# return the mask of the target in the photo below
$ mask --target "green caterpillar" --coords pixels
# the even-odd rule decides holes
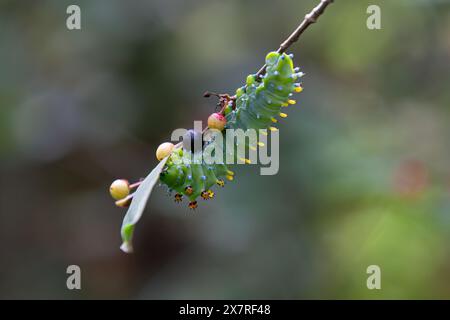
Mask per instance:
[[[280,113],[280,109],[294,103],[290,98],[294,92],[301,92],[301,88],[299,83],[294,82],[304,74],[298,73],[298,69],[293,67],[293,62],[291,56],[284,53],[271,52],[266,57],[266,73],[261,82],[253,75],[247,76],[246,86],[239,88],[236,92],[236,109],[230,112],[225,111],[227,114],[227,127],[235,129],[239,128],[244,129],[270,129],[274,130],[271,124],[277,122],[276,116],[286,117],[286,113]]]
[[[121,249],[125,252],[133,252],[132,239],[135,226],[141,217],[151,194],[158,181],[169,189],[176,191],[175,201],[180,202],[185,195],[189,200],[189,207],[193,209],[197,208],[197,198],[211,199],[215,194],[210,190],[214,184],[224,186],[224,179],[233,180],[234,175],[222,161],[217,162],[219,156],[227,156],[221,159],[230,160],[229,154],[245,163],[250,163],[254,153],[249,152],[250,159],[241,158],[242,152],[247,153],[248,149],[255,152],[258,147],[264,147],[265,138],[261,135],[268,135],[267,130],[277,131],[273,124],[278,122],[278,117],[286,118],[287,114],[280,109],[296,102],[290,98],[294,93],[303,91],[301,84],[296,82],[303,74],[293,66],[292,56],[283,52],[297,40],[307,27],[313,24],[323,13],[332,0],[321,0],[319,4],[310,12],[296,29],[280,46],[277,52],[270,52],[266,57],[266,65],[255,74],[247,77],[245,86],[239,88],[234,96],[205,92],[204,97],[214,95],[219,97],[220,112],[212,113],[208,119],[207,133],[212,129],[217,130],[217,134],[208,140],[203,140],[198,149],[183,145],[175,145],[169,142],[163,143],[157,148],[156,157],[161,162],[143,179],[131,185],[126,179],[117,179],[110,185],[110,194],[116,200],[115,204],[120,207],[129,207],[123,221],[121,229],[122,242]],[[191,130],[187,140],[199,142],[197,137],[202,137],[203,133],[196,133]],[[255,132],[248,129],[256,130],[259,134],[259,140],[255,136]],[[213,162],[204,160],[213,157]],[[238,155],[234,152],[238,149]]]
[[[225,164],[216,164],[196,163],[190,160],[193,155],[192,152],[183,148],[173,151],[160,175],[160,180],[163,184],[167,185],[170,190],[176,190],[175,201],[181,203],[183,195],[190,199],[189,207],[193,209],[197,207],[197,203],[196,199],[200,196],[207,201],[215,195],[211,189],[211,187],[216,184],[222,187],[224,186],[224,182],[223,178],[226,177],[232,181],[234,173],[228,169]]]
[[[223,109],[226,120],[225,129],[269,129],[273,131],[278,130],[271,125],[277,121],[278,116],[285,118],[286,114],[280,112],[281,108],[296,102],[290,99],[293,93],[302,91],[300,84],[295,82],[303,73],[298,73],[298,69],[293,67],[292,56],[283,53],[271,52],[266,57],[266,74],[259,79],[254,75],[248,75],[245,86],[238,89],[235,97],[225,100],[226,104]],[[197,207],[197,199],[200,195],[205,200],[212,198],[214,194],[211,190],[212,186],[216,184],[223,187],[225,178],[233,180],[234,173],[228,169],[225,164],[217,164],[209,165],[203,162],[199,163],[189,160],[195,153],[192,149],[183,147],[172,151],[160,175],[160,182],[168,187],[168,190],[176,190],[175,201],[180,202],[185,195],[190,201],[189,207],[193,209]],[[204,153],[207,147],[213,147],[214,140],[203,146],[198,152]],[[191,135],[197,134],[191,131]],[[257,146],[246,146],[252,148]]]

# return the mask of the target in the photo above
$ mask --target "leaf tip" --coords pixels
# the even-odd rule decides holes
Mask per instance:
[[[121,250],[126,253],[133,253],[133,247],[131,243],[132,242],[126,241],[124,241],[120,247]]]

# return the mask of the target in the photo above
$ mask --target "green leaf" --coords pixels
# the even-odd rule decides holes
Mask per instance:
[[[129,253],[133,252],[132,242],[132,238],[134,230],[135,225],[139,220],[145,208],[150,195],[154,187],[159,179],[160,174],[166,162],[169,157],[166,157],[159,163],[143,181],[134,194],[131,204],[124,218],[121,229],[121,234],[123,242],[120,248],[123,252]]]

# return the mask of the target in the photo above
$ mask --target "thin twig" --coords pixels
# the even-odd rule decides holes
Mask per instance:
[[[315,7],[307,14],[305,16],[303,20],[289,37],[284,41],[280,45],[277,51],[279,53],[284,53],[291,45],[297,41],[302,34],[310,25],[315,23],[318,19],[324,12],[328,5],[334,2],[334,0],[321,0],[319,4]],[[231,96],[223,94],[219,94],[212,92],[207,91],[204,93],[204,97],[217,96],[220,98],[227,97],[228,100],[225,102],[231,101],[235,104],[236,96]],[[266,71],[266,65],[263,65],[256,74],[256,79],[259,81]],[[178,147],[182,144],[180,143],[175,146]],[[205,132],[208,128],[207,126],[203,132]],[[223,102],[222,98],[219,102]],[[225,106],[224,104],[221,113]]]
[[[277,51],[279,53],[284,53],[291,45],[297,41],[302,33],[312,24],[316,22],[319,17],[323,14],[327,6],[331,4],[335,0],[321,0],[321,2],[307,14],[306,14],[304,19],[301,23],[291,35],[282,43]],[[265,74],[266,68],[266,64],[256,73],[257,80],[261,76]]]

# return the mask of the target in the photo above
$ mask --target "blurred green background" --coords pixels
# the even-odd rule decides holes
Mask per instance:
[[[0,298],[126,298],[149,299],[184,298],[226,299],[231,298],[342,298],[374,299],[385,298],[450,298],[450,5],[449,1],[402,0],[337,0],[290,51],[306,76],[298,104],[288,110],[289,117],[280,128],[280,170],[277,176],[260,176],[256,166],[237,168],[236,179],[194,212],[173,203],[161,187],[154,193],[135,234],[135,255],[121,253],[119,228],[125,211],[115,207],[108,193],[109,183],[118,177],[135,180],[146,175],[157,163],[154,153],[160,142],[169,140],[172,129],[192,126],[192,120],[204,120],[215,109],[215,100],[201,97],[205,90],[231,93],[262,65],[266,53],[275,49],[318,1],[270,0],[232,1],[181,0],[9,1],[0,4]],[[66,30],[66,6],[76,3],[82,9],[82,31]],[[82,291],[66,290],[66,268],[73,263],[82,269]],[[382,30],[367,30],[366,25],[368,4],[378,4],[382,11]],[[381,290],[366,289],[366,268],[373,264],[381,266]]]

